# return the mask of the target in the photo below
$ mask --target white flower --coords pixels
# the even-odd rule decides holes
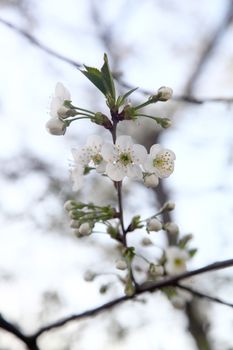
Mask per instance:
[[[147,155],[147,152],[144,146],[137,144],[133,144],[132,140],[130,136],[119,136],[116,141],[115,145],[110,143],[104,144],[102,148],[102,155],[104,159],[107,163],[106,170],[107,175],[114,181],[122,181],[125,176],[132,178],[142,178],[142,171],[140,165],[144,163]]]
[[[159,179],[157,175],[156,177],[156,175],[152,173],[153,174],[146,174],[144,177],[144,182],[147,187],[151,187],[153,188],[157,186],[159,182]]]
[[[67,100],[71,101],[71,97],[70,93],[65,87],[62,83],[58,82],[56,85],[55,90],[55,94],[52,98],[50,108],[50,115],[55,118],[60,118],[58,117],[64,118],[66,117],[66,113],[69,109],[64,106],[64,101]]]
[[[101,149],[103,144],[103,141],[101,137],[97,135],[92,135],[88,137],[85,147],[84,146],[79,149],[72,149],[72,153],[74,160],[74,165],[72,170],[71,168],[71,178],[74,184],[73,186],[73,190],[76,191],[82,187],[85,168],[88,166],[95,167],[98,173],[104,173],[106,167],[106,163],[103,158],[101,153]]]
[[[144,167],[147,172],[152,173],[159,177],[159,178],[163,178],[167,177],[173,172],[174,168],[174,161],[176,157],[175,156],[174,152],[168,149],[164,149],[158,144],[156,144],[151,147],[150,152],[144,164]]]
[[[172,96],[173,94],[173,90],[169,87],[168,87],[162,86],[164,87],[160,87],[157,92],[158,96],[160,101],[165,101],[169,100]]]
[[[97,135],[92,135],[88,137],[86,145],[79,149],[80,150],[73,149],[72,152],[75,162],[77,165],[81,165],[83,168],[89,165],[90,166],[95,166],[97,171],[97,172],[102,173],[105,171],[106,164],[101,153],[101,149],[103,144],[103,141],[101,137]]]
[[[186,262],[189,258],[189,257],[188,253],[184,250],[176,246],[172,246],[167,248],[166,253],[166,259],[165,268],[166,272],[170,275],[174,275],[182,273],[186,271]]]
[[[154,218],[150,219],[147,223],[147,227],[148,231],[154,231],[156,232],[161,230],[162,229],[162,225],[160,221],[158,220],[159,219]]]
[[[64,135],[66,131],[66,126],[64,122],[58,118],[53,117],[49,119],[46,124],[46,128],[49,133],[53,135]]]

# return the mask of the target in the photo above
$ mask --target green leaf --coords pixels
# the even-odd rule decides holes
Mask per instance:
[[[188,253],[191,258],[197,253],[198,249],[194,249],[196,248],[188,250]]]
[[[80,70],[100,91],[106,96],[107,92],[108,92],[104,83],[101,71],[95,68],[87,66],[84,65],[84,66],[86,70]]]
[[[112,75],[109,67],[107,54],[105,52],[104,57],[104,64],[101,69],[102,76],[102,80],[104,84],[106,90],[110,95],[114,101],[116,96],[115,87]]]
[[[135,88],[134,88],[130,90],[121,97],[124,99],[124,100],[135,91],[139,88],[137,87]]]

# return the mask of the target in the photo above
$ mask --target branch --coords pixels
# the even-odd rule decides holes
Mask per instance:
[[[195,296],[200,297],[198,298],[203,298],[208,300],[211,301],[224,305],[228,306],[233,308],[233,303],[230,303],[223,300],[219,298],[210,296],[210,295],[205,294],[198,291],[190,287],[186,286],[182,284],[182,285],[177,283],[176,286],[177,287],[181,289],[189,292]]]
[[[39,348],[37,345],[36,341],[36,337],[32,336],[26,336],[18,327],[13,324],[9,322],[0,314],[0,328],[14,335],[15,335],[15,337],[22,341],[28,348],[30,350],[39,350]]]
[[[4,25],[23,37],[28,40],[32,44],[44,52],[62,61],[67,63],[76,68],[80,68],[83,66],[80,62],[73,60],[68,57],[64,55],[59,53],[45,45],[33,36],[26,31],[13,24],[6,20],[0,17],[0,23]],[[172,100],[179,102],[183,102],[193,104],[202,104],[210,102],[221,103],[233,103],[233,97],[220,97],[200,98],[196,98],[190,94],[186,94],[188,95],[173,96]],[[115,79],[123,88],[131,89],[135,87],[129,84],[120,78],[119,74],[113,74]],[[138,91],[145,95],[154,95],[154,90],[153,92],[145,89],[138,89]]]
[[[60,327],[70,322],[75,320],[79,320],[85,318],[89,316],[93,316],[101,312],[109,309],[128,300],[134,300],[137,296],[146,292],[153,292],[160,289],[164,287],[172,286],[176,286],[178,282],[193,276],[208,272],[233,266],[233,259],[223,261],[214,263],[198,269],[191,271],[186,272],[182,274],[176,276],[170,277],[152,284],[146,284],[138,287],[134,295],[132,296],[124,296],[113,300],[100,306],[82,313],[69,316],[51,324],[43,327],[38,330],[32,337],[36,338],[48,331],[52,329]],[[199,292],[194,291],[194,294],[200,297],[205,297],[202,295],[198,295]],[[216,301],[210,297],[209,296],[209,300]],[[178,288],[181,288],[180,284]]]

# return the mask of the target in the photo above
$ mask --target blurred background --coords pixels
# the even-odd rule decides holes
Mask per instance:
[[[11,321],[17,323],[27,332],[32,332],[40,326],[70,314],[77,313],[101,304],[123,294],[114,266],[117,255],[114,242],[101,234],[79,240],[73,236],[63,205],[68,198],[111,203],[115,201],[108,183],[93,177],[87,178],[85,188],[78,194],[73,193],[69,177],[70,149],[84,143],[88,135],[97,133],[106,136],[106,132],[99,127],[84,121],[75,122],[63,137],[51,136],[44,128],[49,116],[49,106],[56,82],[61,81],[71,92],[73,103],[87,109],[106,111],[102,96],[67,58],[79,63],[101,68],[103,53],[107,52],[112,69],[122,82],[154,92],[161,86],[171,86],[174,92],[174,100],[151,107],[150,112],[157,116],[172,118],[173,126],[165,131],[148,122],[139,125],[123,122],[122,131],[130,133],[135,140],[149,146],[156,141],[175,151],[177,158],[174,175],[162,182],[157,190],[146,189],[138,183],[130,183],[125,194],[126,217],[140,213],[148,217],[168,199],[176,201],[176,209],[170,218],[178,224],[182,233],[194,233],[193,245],[199,249],[189,268],[194,268],[223,259],[232,258],[233,186],[233,0],[162,0],[104,0],[100,2],[96,0],[37,1],[33,0],[0,0],[0,37],[1,57],[0,110],[1,130],[0,153],[0,312]],[[161,292],[141,297],[141,302],[129,302],[92,319],[74,323],[42,336],[39,343],[43,350],[88,350],[94,346],[96,350],[113,349],[126,350],[145,348],[149,350],[177,349],[202,350],[233,350],[233,318],[232,309],[202,300],[193,299],[178,310]],[[194,286],[204,292],[233,301],[232,268],[195,278]],[[0,350],[25,349],[20,342],[0,329]],[[92,282],[87,282],[84,277],[90,270],[101,275]],[[146,97],[140,89],[130,100],[140,102]],[[154,240],[162,245],[165,239],[159,234]],[[119,83],[118,93],[126,92],[125,88]],[[36,40],[25,37],[20,30],[33,36]]]

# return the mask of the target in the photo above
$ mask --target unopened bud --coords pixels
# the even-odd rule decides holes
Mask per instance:
[[[80,226],[80,224],[78,220],[71,220],[70,225],[71,228],[78,229]]]
[[[75,202],[73,200],[69,200],[65,202],[64,205],[64,209],[69,212],[71,210],[74,208]]]
[[[174,210],[175,206],[175,203],[172,201],[167,201],[163,206],[163,210],[170,211]]]
[[[105,127],[107,129],[111,130],[112,128],[112,124],[108,117],[100,112],[98,112],[94,115],[95,116],[91,118],[91,121],[99,125],[101,125]]]
[[[84,280],[88,282],[89,282],[93,281],[96,276],[96,275],[93,271],[87,270],[84,275]]]
[[[162,276],[164,274],[164,270],[163,266],[159,265],[154,265],[156,264],[151,263],[149,267],[149,271],[150,275],[155,277],[156,276]]]
[[[80,225],[79,229],[79,233],[84,236],[90,235],[92,230],[92,229],[89,223],[84,223]]]
[[[156,231],[156,232],[161,230],[162,229],[162,225],[160,221],[158,220],[159,219],[154,218],[150,219],[147,223],[147,230],[150,231]]]
[[[58,109],[57,113],[60,118],[65,119],[69,117],[70,116],[69,113],[70,109],[64,106],[62,106]]]
[[[124,292],[125,291],[126,296],[129,296],[130,297],[134,295],[135,291],[135,287],[133,285],[131,280],[129,279],[126,284],[125,288]]]
[[[179,229],[178,225],[172,222],[169,222],[165,224],[164,227],[164,228],[168,233],[173,234],[174,234],[174,235],[179,233]]]
[[[66,131],[66,126],[64,122],[58,118],[54,117],[53,117],[49,119],[46,124],[46,129],[50,134],[55,135],[64,135]]]
[[[159,182],[159,178],[154,174],[147,174],[149,175],[145,175],[144,180],[145,185],[148,187],[152,187],[152,188],[157,186]]]
[[[168,118],[161,118],[160,125],[164,128],[168,128],[172,125],[172,121]]]
[[[127,265],[126,261],[121,259],[122,260],[117,260],[116,263],[116,265],[115,265],[117,269],[122,270],[126,270],[127,269]]]
[[[165,101],[169,100],[172,96],[173,94],[173,90],[169,87],[167,87],[163,86],[158,89],[157,94],[159,101]]]
[[[148,246],[152,245],[152,241],[147,237],[146,237],[142,239],[141,244],[144,246]]]

